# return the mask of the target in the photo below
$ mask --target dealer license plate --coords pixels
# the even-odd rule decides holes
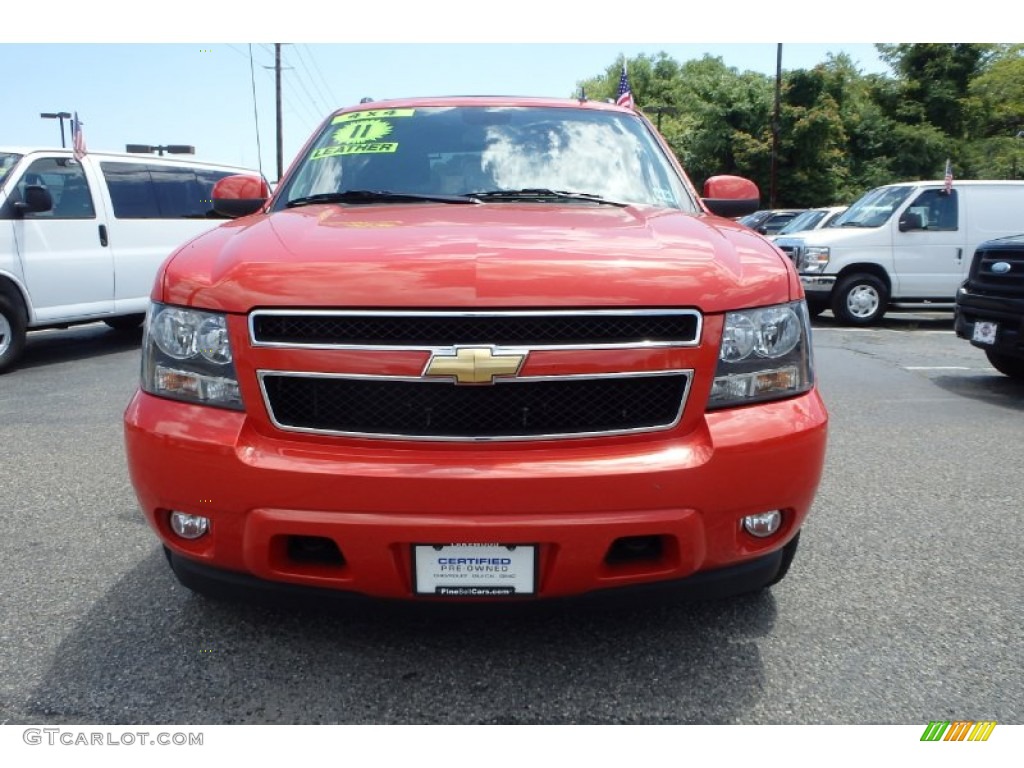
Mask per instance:
[[[455,597],[492,597],[530,595],[536,593],[536,545],[506,545],[494,543],[471,543],[467,544],[413,545],[414,588],[415,594]]]
[[[986,321],[979,321],[974,324],[972,337],[972,341],[982,344],[990,345],[995,344],[998,327],[997,323]]]

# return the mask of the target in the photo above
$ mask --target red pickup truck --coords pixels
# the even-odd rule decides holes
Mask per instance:
[[[632,109],[584,100],[460,97],[370,102],[340,110],[325,120],[271,196],[258,180],[232,176],[215,190],[220,210],[240,217],[184,245],[166,260],[155,283],[143,342],[141,382],[124,415],[128,465],[138,499],[182,584],[202,593],[231,596],[252,589],[427,601],[514,601],[650,590],[708,597],[761,589],[786,574],[821,476],[828,415],[815,385],[809,320],[799,280],[790,261],[759,235],[729,219],[757,208],[758,188],[739,176],[713,177],[700,197],[652,123]]]

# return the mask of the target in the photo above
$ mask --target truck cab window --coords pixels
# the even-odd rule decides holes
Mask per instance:
[[[86,219],[95,218],[95,210],[90,189],[81,165],[66,158],[45,158],[34,161],[17,185],[17,195],[23,200],[25,187],[30,185],[43,186],[49,191],[53,199],[53,209],[45,212],[26,212],[23,217],[37,219]]]
[[[922,192],[911,204],[907,212],[918,214],[921,220],[921,229],[928,231],[956,231],[958,227],[958,199],[956,189],[948,193],[942,190],[930,189]]]

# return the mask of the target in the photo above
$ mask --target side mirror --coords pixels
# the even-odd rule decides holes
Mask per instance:
[[[758,209],[760,194],[757,186],[751,181],[743,177],[727,175],[709,177],[704,184],[702,202],[711,213],[728,218],[734,218],[750,214]]]
[[[53,206],[53,200],[50,192],[46,187],[35,185],[27,185],[24,189],[24,201],[19,201],[14,203],[14,209],[18,216],[29,212],[34,213],[42,213],[52,210]]]
[[[902,232],[913,230],[920,230],[924,228],[922,218],[920,214],[911,212],[906,212],[901,218],[898,225],[899,230]]]
[[[212,195],[214,212],[229,218],[236,218],[252,214],[258,211],[263,207],[270,195],[269,187],[264,179],[258,177],[245,175],[233,175],[221,179],[214,184]]]

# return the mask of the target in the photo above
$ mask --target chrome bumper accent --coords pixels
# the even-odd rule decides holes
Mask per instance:
[[[832,291],[836,281],[836,276],[806,275],[800,275],[800,279],[805,291],[805,292],[824,293],[829,293]]]

